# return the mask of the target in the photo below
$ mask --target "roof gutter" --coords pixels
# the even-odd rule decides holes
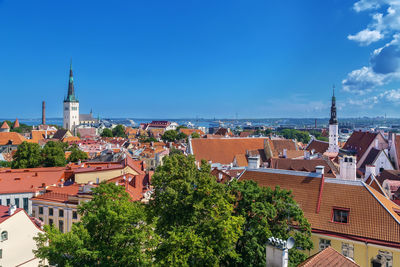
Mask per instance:
[[[321,176],[321,181],[319,191],[317,206],[316,211],[317,215],[319,213],[321,204],[322,196],[324,185],[325,180],[324,173],[322,173]]]

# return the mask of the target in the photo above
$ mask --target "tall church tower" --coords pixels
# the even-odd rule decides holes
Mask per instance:
[[[331,116],[329,122],[329,143],[328,152],[338,153],[339,152],[338,139],[338,124],[336,110],[336,101],[334,89],[335,89],[333,86],[333,91],[331,109]]]
[[[64,101],[63,108],[64,106],[63,115],[63,128],[70,130],[70,131],[74,133],[75,127],[79,125],[79,102],[75,96],[73,78],[72,63],[71,61],[69,77],[68,89],[68,93]]]

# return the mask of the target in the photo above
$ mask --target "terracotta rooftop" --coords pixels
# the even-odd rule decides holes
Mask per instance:
[[[360,131],[354,131],[343,147],[344,148],[342,149],[355,151],[357,154],[357,160],[360,160],[361,158],[367,150],[368,148],[377,136],[379,133],[364,132]]]
[[[0,132],[0,145],[5,145],[9,144],[18,145],[27,140],[23,137],[23,136],[16,132]]]
[[[23,211],[23,209],[21,208],[17,208],[14,213],[14,214],[10,216],[8,213],[9,209],[9,207],[7,206],[0,205],[0,224],[15,214],[21,211]]]
[[[201,161],[203,159],[210,161],[214,163],[229,164],[233,162],[235,156],[239,154],[245,154],[247,150],[264,149],[264,142],[265,138],[222,138],[214,139],[194,138],[196,139],[191,139],[191,143],[194,155],[197,161]]]
[[[238,179],[243,180],[251,180],[255,181],[260,185],[275,188],[275,186],[292,191],[294,198],[303,211],[305,216],[311,224],[313,232],[320,233],[328,233],[331,235],[341,237],[399,248],[400,248],[400,217],[397,213],[400,209],[400,207],[381,194],[370,186],[360,181],[347,181],[334,178],[324,178],[323,186],[321,187],[322,180],[321,176],[314,173],[282,170],[266,169],[248,170]],[[337,223],[332,221],[332,213],[334,208],[345,209],[349,210],[349,223]],[[320,205],[319,213],[317,208]]]
[[[334,171],[329,165],[327,161],[322,159],[313,159],[309,160],[305,159],[301,159],[279,158],[272,158],[270,168],[276,169],[291,170],[298,171],[315,172],[316,170],[316,166],[324,166],[324,173],[326,177],[336,178],[336,175]]]
[[[5,120],[0,128],[3,129],[10,129],[10,128],[7,122]]]
[[[353,261],[344,256],[335,250],[331,247],[327,247],[327,248],[310,257],[305,261],[299,265],[297,266],[300,267],[339,267],[337,266],[346,267],[358,267],[360,266]]]
[[[195,129],[181,128],[179,131],[187,135],[188,136],[192,135],[191,134],[195,132],[199,134],[201,136],[205,134],[204,132],[199,129]]]
[[[0,171],[0,194],[13,193],[31,192],[35,192],[40,191],[45,189],[42,185],[47,186],[55,184],[58,184],[61,180],[65,178],[65,167],[50,167],[46,168],[42,168],[20,169],[8,169]]]
[[[14,123],[13,128],[19,128],[20,126],[19,120],[17,118]]]
[[[323,154],[324,153],[328,150],[329,144],[330,143],[314,139],[308,144],[306,150],[310,151],[314,150],[317,153]]]

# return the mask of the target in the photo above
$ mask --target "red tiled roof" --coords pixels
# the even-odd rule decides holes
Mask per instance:
[[[379,133],[364,132],[360,131],[356,131],[352,133],[352,134],[345,144],[343,148],[343,149],[356,151],[357,155],[357,160],[360,160],[368,148]]]
[[[306,150],[310,151],[314,150],[316,153],[320,153],[322,154],[326,152],[328,150],[329,144],[330,143],[322,141],[314,139],[313,139],[307,147]]]
[[[359,265],[354,262],[335,250],[331,247],[327,247],[327,248],[310,257],[305,261],[299,265],[297,266],[300,267],[339,267],[337,266],[346,267],[359,267]]]
[[[8,213],[9,209],[9,207],[7,206],[0,205],[0,224],[6,220],[11,217],[15,214],[21,211],[23,211],[23,209],[19,208],[17,208],[13,214],[13,215],[10,216]]]
[[[199,129],[195,129],[181,128],[179,131],[187,135],[188,136],[189,136],[193,133],[195,132],[199,134],[201,136],[203,136],[205,133]]]
[[[13,128],[17,128],[20,127],[19,121],[17,118],[14,123]]]
[[[66,169],[65,167],[49,167],[47,168],[42,168],[20,169],[9,169],[0,171],[0,194],[13,193],[32,192],[36,192],[44,189],[43,184],[46,186],[57,184],[66,177],[64,173]]]
[[[302,171],[311,172],[315,172],[316,170],[316,166],[324,166],[324,173],[326,177],[336,178],[336,175],[329,165],[325,160],[321,159],[314,159],[310,160],[302,159],[277,158],[272,158],[271,160],[271,164],[270,168],[288,170]]]
[[[237,154],[245,154],[247,150],[264,149],[264,142],[265,138],[229,138],[207,139],[197,138],[191,140],[194,155],[197,161],[201,161],[203,159],[210,161],[214,163],[229,164],[233,162],[234,158]]]
[[[16,132],[0,132],[0,145],[6,145],[10,143],[14,145],[18,145],[27,140],[23,137],[23,136]]]
[[[5,120],[0,128],[3,129],[10,129],[10,128],[7,122]]]

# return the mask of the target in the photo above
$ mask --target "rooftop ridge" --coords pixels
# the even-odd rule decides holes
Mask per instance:
[[[359,186],[363,186],[362,184],[362,180],[347,180],[336,178],[327,178],[326,177],[325,182],[330,183],[339,184],[352,185]]]
[[[301,171],[287,170],[277,169],[265,168],[253,169],[246,167],[246,171],[264,172],[269,173],[285,174],[290,175],[301,176],[305,176],[315,178],[320,178],[323,176],[319,173],[309,172]]]

